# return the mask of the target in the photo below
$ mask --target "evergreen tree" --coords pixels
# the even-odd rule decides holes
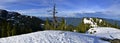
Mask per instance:
[[[6,30],[7,28],[7,36],[10,36],[10,26],[8,22],[7,26]]]
[[[11,36],[16,35],[17,31],[16,33],[16,28],[15,25],[11,31]]]
[[[81,23],[76,27],[76,31],[81,33],[85,33],[90,27],[90,24],[84,24],[84,22],[82,20]]]
[[[44,25],[45,30],[50,30],[51,28],[50,27],[50,23],[48,17],[45,22],[45,27]]]
[[[61,22],[60,22],[58,27],[56,28],[59,30],[67,30],[66,27],[65,19],[63,17]]]
[[[114,26],[115,28],[119,28],[117,21],[115,21]]]

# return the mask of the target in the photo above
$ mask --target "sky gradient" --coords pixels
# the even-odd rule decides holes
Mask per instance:
[[[57,16],[64,17],[79,17],[75,14],[78,13],[82,14],[85,13],[93,13],[100,12],[107,15],[111,17],[111,15],[113,19],[114,18],[119,19],[120,17],[120,0],[56,0],[54,1],[56,4],[57,9],[58,13]],[[49,17],[53,15],[49,12],[46,11],[51,10],[52,10],[53,2],[53,0],[0,0],[0,9],[5,9],[9,11],[15,11],[25,15],[37,16],[44,17]]]

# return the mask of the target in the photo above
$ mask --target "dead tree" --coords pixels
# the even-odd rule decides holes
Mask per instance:
[[[56,4],[54,4],[53,7],[53,12],[52,10],[53,17],[53,21],[54,25],[53,23],[55,29],[56,27],[57,29],[57,21],[56,12],[57,14],[56,8]]]
[[[56,5],[54,1],[55,0],[51,0],[53,1],[53,6],[52,10],[48,10],[48,12],[51,12],[53,16],[53,23],[54,29],[56,29],[58,24],[57,18],[56,15],[57,11],[56,10]]]

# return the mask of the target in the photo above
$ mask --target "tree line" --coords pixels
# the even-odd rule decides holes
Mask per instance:
[[[89,24],[84,24],[84,20],[83,22],[84,17],[81,21],[82,22],[78,24],[80,25],[75,26],[66,24],[66,22],[64,18],[60,18],[63,19],[57,23],[57,28],[54,28],[53,23],[54,22],[52,22],[47,18],[45,22],[44,29],[47,30],[58,30],[69,31],[73,31],[83,33],[84,33],[89,29],[94,27],[89,26],[91,25]],[[111,27],[120,29],[120,28],[116,22],[114,22],[114,24],[109,23],[104,20],[100,23],[98,23],[100,22],[95,20],[100,18],[93,18],[93,19],[97,24],[99,27]]]

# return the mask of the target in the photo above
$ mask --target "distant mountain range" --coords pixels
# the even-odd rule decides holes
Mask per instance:
[[[89,17],[96,18],[100,18],[104,20],[109,23],[114,24],[116,22],[120,27],[120,19],[115,17],[116,16],[114,16],[100,12],[97,12],[93,13],[75,13],[73,14],[77,17],[64,17],[66,21],[66,23],[72,25],[76,26],[76,25],[80,24],[80,23],[84,17],[88,17],[91,18]],[[48,17],[50,21],[51,20],[54,19],[52,17]],[[44,20],[47,18],[45,17],[39,17]],[[62,17],[58,17],[58,20],[62,19],[60,18]]]
[[[117,20],[120,20],[120,19],[113,15],[106,14],[102,12],[97,12],[93,13],[75,13],[76,17],[80,17],[78,18],[83,17],[93,17],[104,18]]]
[[[85,17],[81,18],[68,17],[64,17],[64,19],[65,19],[67,24],[70,25],[76,26],[80,24],[82,22],[80,21],[84,21],[81,19],[85,18]],[[113,24],[117,23],[120,27],[120,21],[118,20],[109,19],[105,18],[100,18],[101,19],[102,19],[107,22]],[[49,18],[50,22],[51,21],[54,19],[51,17],[39,17],[40,19],[45,20],[47,19],[45,18]],[[56,19],[60,21],[62,17],[59,17]],[[88,18],[98,18],[100,17],[87,17]]]

